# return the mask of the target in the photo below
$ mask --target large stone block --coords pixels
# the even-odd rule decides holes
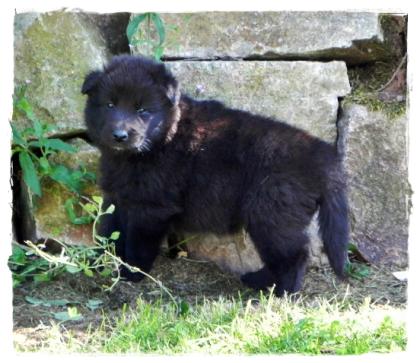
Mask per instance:
[[[344,107],[342,116],[339,121],[339,149],[343,153],[345,165],[349,180],[349,193],[351,217],[351,239],[357,246],[366,259],[374,263],[399,265],[403,267],[407,265],[407,248],[410,187],[408,182],[407,159],[407,117],[402,117],[391,119],[381,112],[371,112],[364,106],[351,104]]]
[[[187,14],[164,14],[163,18],[168,27],[175,27],[177,30],[167,32],[167,40],[165,44],[164,56],[175,58],[197,58],[206,59],[229,58],[300,59],[321,59],[325,60],[340,59],[353,64],[362,63],[385,58],[386,54],[379,18],[379,14],[371,12],[321,12],[207,12]]]
[[[108,58],[107,43],[94,22],[94,18],[81,13],[59,11],[40,14],[36,13],[24,13],[15,15],[15,86],[27,84],[26,96],[33,107],[38,117],[56,125],[58,134],[79,132],[84,129],[83,120],[83,113],[85,98],[80,92],[81,86],[87,72],[94,68],[101,68]],[[15,120],[21,128],[28,127],[27,122],[23,119]]]
[[[308,131],[312,134],[332,143],[336,140],[336,122],[338,106],[338,97],[342,97],[351,92],[345,62],[335,61],[326,63],[318,62],[286,62],[264,61],[255,62],[241,61],[221,61],[217,62],[203,61],[180,61],[167,63],[180,82],[182,91],[200,99],[214,98],[224,102],[229,106],[277,118]]]

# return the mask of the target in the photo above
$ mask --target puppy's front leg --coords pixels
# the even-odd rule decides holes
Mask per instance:
[[[129,219],[128,221],[126,237],[124,245],[125,262],[132,266],[137,267],[144,272],[148,273],[151,269],[154,261],[158,255],[161,243],[168,230],[167,226],[168,224],[161,221],[148,221],[148,223],[139,223],[135,217],[133,220]],[[137,272],[132,272],[124,266],[121,271],[122,276],[131,281],[140,281],[144,276],[144,274]]]

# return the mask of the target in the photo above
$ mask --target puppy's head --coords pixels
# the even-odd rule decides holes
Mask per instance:
[[[87,75],[82,87],[82,93],[88,95],[85,111],[85,120],[90,137],[98,147],[118,151],[127,150],[137,152],[148,152],[157,144],[164,142],[169,132],[176,120],[178,105],[180,95],[177,82],[164,65],[145,57],[124,55],[113,58],[103,71],[93,71]]]

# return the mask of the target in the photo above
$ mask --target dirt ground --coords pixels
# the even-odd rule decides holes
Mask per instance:
[[[36,284],[30,281],[14,289],[13,304],[14,334],[15,345],[31,350],[36,350],[40,345],[51,324],[54,319],[54,313],[66,310],[67,306],[51,306],[35,305],[28,302],[26,298],[46,301],[65,299],[69,301],[68,306],[76,306],[83,319],[79,321],[70,321],[63,323],[67,330],[71,330],[75,335],[82,334],[90,326],[94,328],[101,324],[103,313],[110,317],[119,317],[124,304],[134,307],[139,297],[151,301],[161,298],[169,299],[153,281],[146,279],[138,284],[122,281],[110,292],[104,292],[101,287],[104,281],[81,275],[62,274],[57,280]],[[175,298],[193,303],[198,302],[204,297],[208,299],[217,299],[221,296],[228,298],[241,296],[243,300],[254,297],[258,299],[259,293],[246,288],[235,278],[221,271],[212,263],[191,260],[184,258],[171,259],[161,256],[156,262],[151,274],[168,288]],[[369,296],[372,303],[383,304],[404,308],[406,304],[406,283],[395,278],[390,270],[370,266],[370,274],[362,280],[352,278],[345,282],[338,282],[329,268],[312,268],[307,272],[304,287],[300,294],[309,305],[319,297],[330,299],[339,298],[340,300],[346,298],[352,303],[361,303]],[[102,302],[98,308],[93,310],[88,307],[88,300],[96,299]]]

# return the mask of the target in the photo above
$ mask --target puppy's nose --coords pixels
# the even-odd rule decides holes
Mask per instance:
[[[119,129],[116,130],[114,130],[113,133],[114,140],[118,142],[122,142],[128,139],[128,135],[127,131]]]

